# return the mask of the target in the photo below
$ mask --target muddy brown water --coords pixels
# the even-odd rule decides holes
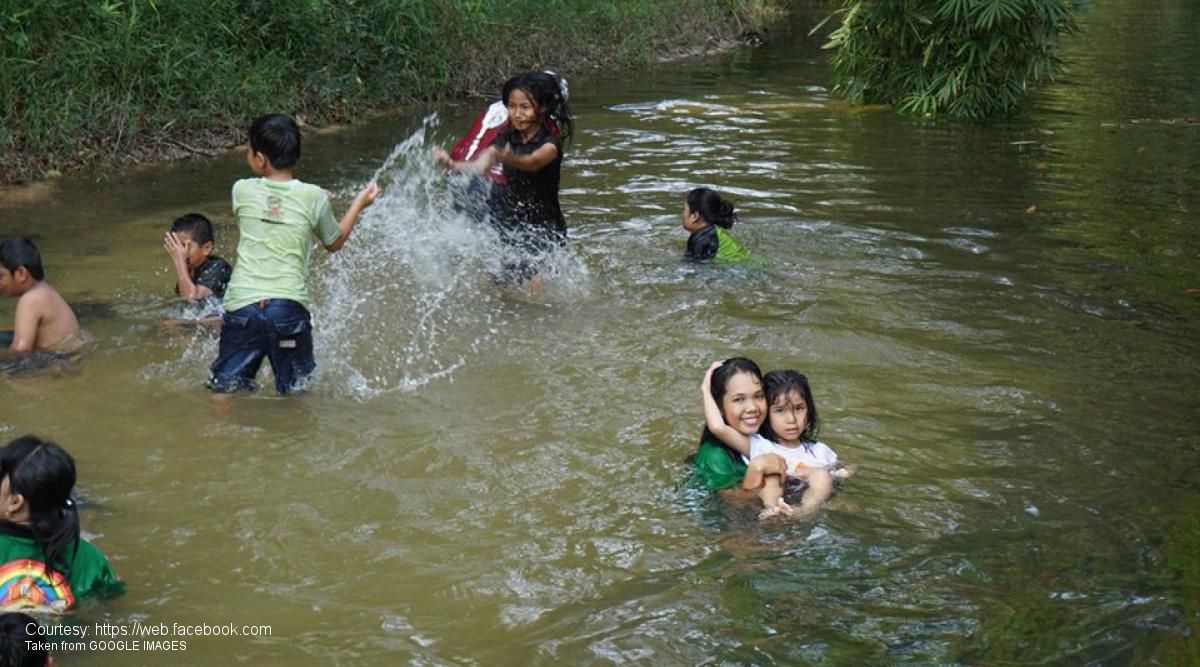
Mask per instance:
[[[486,278],[497,257],[490,242],[447,208],[441,182],[424,156],[468,124],[474,107],[428,109],[308,139],[301,177],[328,186],[342,199],[375,174],[387,190],[341,255],[319,255],[312,266],[320,375],[308,396],[279,400],[269,389],[215,412],[202,385],[216,340],[200,331],[166,332],[159,321],[178,315],[160,235],[175,215],[198,209],[217,220],[220,253],[233,256],[228,186],[246,170],[238,155],[89,179],[66,179],[0,209],[0,232],[32,234],[42,247],[51,281],[76,305],[95,342],[77,367],[0,379],[0,438],[33,432],[58,440],[78,457],[84,528],[129,583],[125,597],[81,609],[78,624],[270,625],[270,636],[189,637],[177,654],[99,646],[62,652],[61,665],[726,664],[1078,664],[1184,660],[1195,622],[1200,446],[1199,252],[1200,50],[1190,33],[1200,14],[1183,0],[1147,6],[1127,0],[1096,7],[1068,51],[1071,73],[1036,97],[1023,117],[989,126],[958,126],[848,108],[830,94],[825,56],[800,22],[763,49],[655,68],[650,74],[574,82],[577,135],[567,154],[562,199],[571,227],[572,255],[547,293],[531,299],[499,289]],[[815,522],[758,524],[749,510],[724,505],[680,484],[701,423],[697,386],[709,360],[735,354],[808,373],[823,422],[822,439],[862,468]],[[681,195],[693,185],[715,185],[739,204],[738,238],[769,262],[765,269],[723,270],[682,264]]]

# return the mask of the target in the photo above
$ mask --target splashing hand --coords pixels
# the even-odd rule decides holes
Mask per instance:
[[[373,204],[380,193],[380,189],[374,180],[366,185],[363,190],[357,195],[354,201],[354,205],[361,209],[366,208]]]

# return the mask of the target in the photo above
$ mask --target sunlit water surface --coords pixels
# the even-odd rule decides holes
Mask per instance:
[[[272,637],[190,638],[183,654],[72,652],[62,665],[725,664],[1047,664],[1184,662],[1197,622],[1200,483],[1198,295],[1200,155],[1198,10],[1182,0],[1145,8],[1133,1],[1100,3],[1070,47],[1071,74],[1038,96],[1026,117],[983,127],[928,122],[847,107],[830,94],[828,70],[807,16],[764,49],[658,68],[625,81],[572,79],[578,134],[568,150],[562,192],[572,243],[544,292],[532,297],[492,283],[500,257],[493,235],[454,212],[428,149],[450,143],[478,109],[446,107],[307,138],[300,177],[330,187],[342,206],[372,176],[385,188],[342,254],[316,253],[312,274],[319,374],[309,395],[281,400],[269,388],[217,412],[202,384],[217,341],[203,330],[166,331],[160,321],[180,315],[160,237],[174,216],[196,209],[217,220],[219,253],[234,255],[228,187],[247,172],[239,155],[51,185],[44,197],[5,195],[0,234],[31,234],[42,248],[51,281],[74,303],[95,341],[79,365],[0,379],[0,439],[33,431],[61,442],[78,457],[85,529],[130,584],[127,596],[82,610],[78,621],[270,624]],[[821,438],[862,469],[814,522],[757,524],[752,508],[729,506],[680,485],[701,424],[698,384],[709,361],[736,354],[809,374],[824,423]],[[734,270],[684,265],[679,213],[686,190],[715,185],[739,204],[738,239],[768,261],[766,268]]]

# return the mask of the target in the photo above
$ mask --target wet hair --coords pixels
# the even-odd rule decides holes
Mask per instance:
[[[0,667],[45,667],[49,660],[49,654],[46,648],[47,642],[38,642],[38,637],[29,630],[30,626],[39,624],[34,617],[22,612],[7,612],[0,615]]]
[[[734,212],[734,205],[722,197],[714,190],[702,187],[691,190],[687,197],[688,208],[693,212],[699,214],[702,219],[709,223],[727,229],[731,228],[734,223],[738,221],[738,217]]]
[[[263,115],[252,122],[248,132],[249,143],[252,150],[265,156],[274,169],[286,169],[295,165],[301,155],[301,138],[298,126],[291,117],[280,114]]]
[[[0,262],[9,272],[13,272],[22,267],[26,268],[33,279],[39,281],[44,280],[44,271],[39,252],[31,240],[23,237],[14,237],[5,240],[0,246]]]
[[[80,524],[77,509],[71,496],[76,480],[76,467],[71,455],[55,443],[30,435],[13,439],[0,452],[0,480],[8,479],[10,493],[23,495],[29,511],[29,524],[35,540],[44,550],[47,570],[68,574],[78,547]]]
[[[207,217],[198,213],[188,213],[178,218],[172,223],[171,232],[176,233],[187,233],[196,244],[201,246],[214,240],[213,226]]]
[[[724,361],[712,374],[710,385],[710,393],[718,406],[722,406],[729,382],[735,376],[740,373],[746,373],[750,374],[761,383],[763,379],[763,375],[757,364],[748,358],[738,357],[732,357]],[[741,463],[741,454],[721,441],[705,425],[700,440],[701,444],[708,441],[721,445],[731,459]]]
[[[803,399],[807,408],[805,429],[800,433],[800,440],[806,447],[816,442],[820,426],[820,421],[817,408],[813,399],[809,382],[805,375],[793,370],[776,370],[766,374],[763,379],[764,389],[768,406],[768,415],[760,428],[759,435],[774,442],[780,442],[770,425],[770,409],[779,401],[794,393],[799,394]]]
[[[505,106],[508,106],[510,94],[515,90],[521,90],[539,107],[544,115],[544,124],[553,124],[558,131],[560,144],[564,145],[570,140],[573,130],[573,118],[568,106],[565,91],[565,85],[558,75],[543,71],[530,71],[516,75],[506,81],[502,89],[502,100]]]

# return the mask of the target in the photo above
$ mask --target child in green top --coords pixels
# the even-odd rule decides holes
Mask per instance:
[[[688,260],[698,262],[711,260],[717,263],[741,263],[751,258],[750,253],[727,232],[738,219],[733,204],[709,188],[695,188],[688,194],[682,213],[682,227],[691,233],[687,243],[685,256]]]
[[[62,613],[73,607],[78,599],[94,596],[106,597],[122,593],[124,588],[104,554],[80,536],[79,516],[71,495],[76,479],[75,464],[70,454],[54,443],[30,435],[12,441],[0,451],[0,538],[0,609],[9,610],[29,608],[44,612]]]
[[[293,172],[300,157],[301,137],[297,124],[288,116],[273,114],[257,118],[250,127],[246,161],[256,177],[238,180],[232,188],[233,211],[240,234],[233,271],[224,297],[224,311],[218,354],[210,369],[209,387],[217,394],[253,389],[255,378],[264,358],[272,365],[278,394],[288,394],[302,386],[316,369],[307,284],[309,258],[314,238],[329,252],[337,252],[345,244],[362,213],[378,197],[379,189],[373,181],[361,190],[339,222],[334,216],[328,195],[320,187],[297,180]]]

